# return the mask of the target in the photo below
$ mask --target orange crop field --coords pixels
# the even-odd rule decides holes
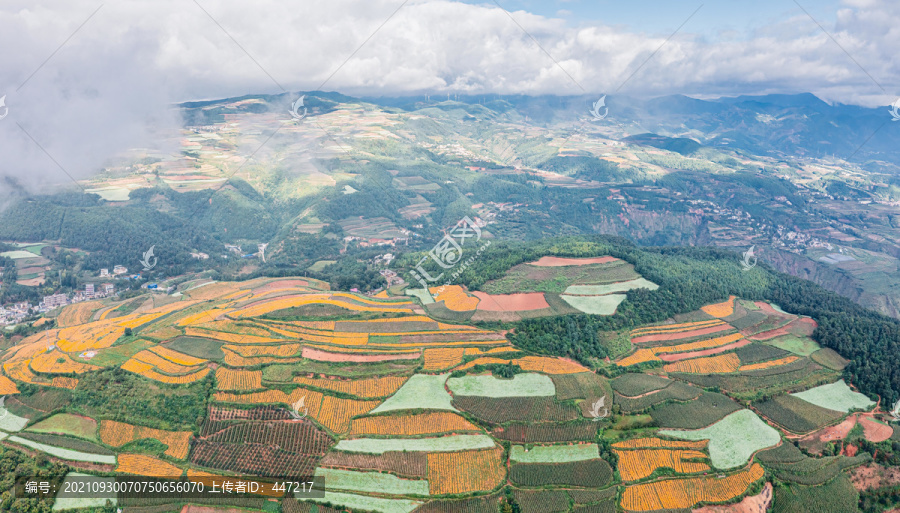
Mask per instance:
[[[234,370],[223,367],[218,367],[215,372],[218,390],[227,390],[246,391],[259,389],[263,388],[262,383],[262,370],[257,370],[253,371],[249,370]]]
[[[33,358],[31,362],[31,369],[36,372],[53,374],[72,373],[82,373],[101,369],[101,367],[74,361],[66,354],[57,350],[53,350],[38,355]]]
[[[748,469],[720,479],[712,476],[665,480],[627,486],[622,496],[621,505],[627,511],[649,511],[669,509],[683,509],[690,508],[700,502],[714,503],[727,501],[743,494],[751,484],[764,476],[764,469],[756,462]]]
[[[618,361],[616,365],[623,366],[627,366],[650,361],[661,361],[657,354],[668,354],[715,348],[735,342],[743,338],[742,333],[735,333],[727,335],[700,341],[669,346],[662,346],[650,348],[643,348],[639,349],[634,353]]]
[[[179,375],[187,374],[195,372],[202,367],[199,365],[188,366],[178,364],[171,361],[150,350],[143,350],[134,355],[132,358],[141,362],[146,363],[151,365],[161,372],[166,374]]]
[[[443,370],[460,364],[468,348],[430,348],[424,350],[424,370]]]
[[[40,383],[37,376],[32,372],[29,365],[32,361],[29,359],[10,362],[8,362],[3,365],[4,372],[10,377],[16,380],[28,383],[35,384]]]
[[[430,412],[410,415],[384,415],[360,418],[353,420],[349,435],[386,435],[411,436],[471,431],[482,431],[478,427],[459,415],[451,412]]]
[[[624,358],[620,359],[617,363],[618,366],[624,367],[647,362],[662,361],[656,356],[656,352],[652,349],[646,348],[640,348],[632,354]]]
[[[799,359],[799,357],[795,356],[788,356],[783,358],[752,364],[744,365],[739,368],[740,371],[745,371],[763,369],[777,366],[784,365],[791,363]]]
[[[653,342],[669,342],[683,340],[692,339],[706,335],[711,335],[728,331],[732,331],[735,329],[730,325],[723,322],[718,323],[689,329],[690,330],[674,330],[645,334],[635,336],[630,340],[634,344],[641,344]]]
[[[502,448],[496,447],[492,449],[473,451],[431,453],[427,454],[427,472],[426,476],[429,483],[429,493],[433,495],[444,494],[458,494],[495,489],[505,479],[506,470],[502,455]]]
[[[617,467],[624,481],[636,481],[652,475],[657,469],[668,468],[680,473],[694,473],[707,471],[711,468],[705,463],[697,461],[687,461],[708,458],[705,454],[696,450],[672,449],[636,449],[632,450],[614,450],[619,459]]]
[[[343,433],[349,430],[351,418],[366,413],[378,405],[380,401],[367,401],[338,398],[324,395],[316,391],[301,388],[297,388],[289,395],[280,390],[269,390],[244,394],[235,394],[224,392],[216,392],[213,399],[218,402],[248,405],[257,404],[283,404],[291,407],[302,399],[302,404],[298,409],[298,413],[308,415],[333,432],[338,433]]]
[[[666,440],[655,437],[649,437],[645,438],[637,438],[612,444],[612,448],[619,449],[661,448],[700,449],[706,448],[708,444],[708,440],[694,441],[670,440]]]
[[[231,350],[226,349],[227,346],[223,346],[223,352],[225,356],[224,361],[225,364],[233,367],[249,367],[257,365],[273,363],[295,363],[300,361],[300,358],[283,358],[268,356],[244,357]]]
[[[663,367],[665,372],[679,372],[703,374],[736,372],[740,367],[740,361],[738,357],[735,353],[728,353],[720,355],[684,360],[668,364]]]
[[[460,285],[446,285],[442,287],[430,287],[429,292],[433,295],[437,294],[434,298],[435,302],[444,302],[445,307],[452,311],[460,312],[471,311],[475,310],[479,302],[478,298],[467,294]]]
[[[265,323],[270,326],[275,325],[288,329],[305,329],[325,331],[334,331],[335,327],[335,321],[294,321],[290,322],[282,321],[266,320]]]
[[[222,347],[234,352],[241,356],[247,357],[258,356],[268,356],[287,357],[295,355],[304,347],[298,343],[288,343],[276,345],[249,345],[245,346],[227,345]]]
[[[632,337],[643,335],[659,333],[666,333],[682,331],[691,331],[689,330],[724,324],[724,321],[717,319],[712,319],[712,320],[673,324],[667,324],[633,329],[630,333]]]
[[[98,309],[103,306],[101,302],[97,301],[83,301],[65,306],[56,319],[57,325],[59,328],[74,326],[89,322],[93,313]]]
[[[59,388],[74,389],[78,383],[78,379],[69,377],[56,376],[52,380],[50,386]]]
[[[118,465],[116,469],[117,472],[140,476],[153,477],[177,477],[182,475],[182,470],[174,465],[155,457],[138,454],[120,454],[117,458]]]
[[[363,398],[377,398],[390,396],[398,390],[408,378],[404,377],[383,377],[349,380],[310,378],[299,376],[294,378],[293,382],[301,385],[334,391]]]
[[[181,384],[193,382],[201,379],[209,373],[210,369],[205,366],[196,372],[179,376],[169,376],[155,371],[153,366],[144,362],[132,358],[121,365],[122,369],[145,377],[154,380],[169,384]]]
[[[188,315],[179,320],[176,324],[179,326],[186,326],[210,322],[214,320],[223,312],[215,309],[211,309]]]
[[[16,386],[16,384],[6,376],[0,376],[0,395],[5,395],[16,394],[20,393]]]
[[[63,351],[70,352],[78,352],[93,349],[100,349],[112,346],[118,338],[124,335],[125,328],[114,324],[115,320],[110,321],[97,321],[82,325],[72,327],[64,328],[59,331],[59,340],[57,344]]]
[[[207,322],[200,324],[195,324],[194,327],[212,331],[232,333],[242,335],[253,335],[265,337],[271,337],[272,334],[265,328],[250,324],[247,320],[241,323],[228,319]]]
[[[333,297],[348,297],[363,303],[382,305],[388,305],[392,303],[383,302],[364,301],[358,297],[347,294],[334,293],[336,294],[304,294],[296,296],[278,298],[255,303],[229,313],[233,318],[256,317],[279,310],[312,304],[325,304],[338,306],[355,311],[390,312],[399,313],[414,313],[410,308],[380,307],[359,305],[349,301],[330,298]],[[413,303],[398,303],[411,305]]]
[[[734,313],[734,306],[735,296],[730,296],[729,299],[721,303],[708,305],[701,307],[702,311],[717,318],[721,318],[729,316]]]
[[[190,445],[189,443],[192,433],[187,431],[168,431],[141,426],[135,426],[130,424],[108,420],[101,420],[99,434],[102,442],[113,447],[120,447],[135,440],[146,439],[155,439],[168,446],[164,454],[177,459],[183,459],[187,457]]]
[[[207,363],[207,360],[195,357],[169,349],[159,345],[149,348],[149,350],[165,359],[180,365],[187,366],[193,366]]]

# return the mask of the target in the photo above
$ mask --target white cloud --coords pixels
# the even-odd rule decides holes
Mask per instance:
[[[0,173],[34,181],[67,180],[15,125],[19,122],[77,177],[89,174],[117,149],[146,143],[148,119],[165,128],[177,121],[166,108],[171,102],[282,90],[267,74],[289,91],[319,88],[353,94],[384,95],[429,92],[556,94],[609,93],[621,86],[620,93],[636,95],[690,94],[699,96],[810,91],[833,101],[885,106],[899,90],[900,64],[893,51],[900,46],[900,5],[886,1],[846,0],[828,32],[888,91],[885,95],[847,55],[804,14],[757,30],[747,38],[726,30],[718,41],[710,41],[693,34],[691,21],[665,45],[668,35],[631,32],[620,26],[573,26],[565,20],[516,11],[511,16],[540,43],[540,47],[494,4],[474,5],[443,1],[411,1],[396,13],[357,53],[353,52],[400,6],[400,0],[311,0],[296,4],[277,1],[199,0],[215,21],[191,0],[132,0],[106,4],[17,93],[15,89],[100,5],[100,0],[6,0],[0,8],[0,95],[6,94],[11,116],[0,122],[0,134],[6,149]],[[623,81],[662,45],[660,50],[622,87]]]

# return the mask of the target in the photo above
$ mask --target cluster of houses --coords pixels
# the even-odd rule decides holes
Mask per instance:
[[[83,291],[75,291],[70,298],[67,294],[61,293],[45,296],[36,308],[37,312],[46,312],[62,306],[83,301],[107,297],[115,293],[115,285],[111,283],[98,284],[92,283],[86,283]]]
[[[17,324],[23,320],[26,317],[31,314],[33,307],[30,302],[20,302],[0,308],[0,325],[8,325]]]

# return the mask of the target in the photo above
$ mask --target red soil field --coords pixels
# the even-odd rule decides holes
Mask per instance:
[[[863,427],[865,438],[872,442],[881,442],[890,438],[893,432],[893,428],[887,425],[877,422],[869,416],[861,416],[859,420],[860,425]]]
[[[817,324],[811,319],[802,318],[794,320],[782,327],[756,334],[751,337],[755,340],[768,340],[782,335],[793,334],[797,336],[810,336],[815,328]]]
[[[420,353],[394,354],[382,354],[374,355],[356,354],[334,353],[313,349],[308,347],[304,347],[302,353],[302,357],[317,361],[336,362],[376,362],[396,360],[412,360],[420,358]]]
[[[472,292],[480,301],[477,306],[477,310],[488,311],[525,311],[549,308],[543,293],[539,292],[491,295],[481,292]]]
[[[672,362],[687,359],[711,355],[742,347],[751,343],[751,340],[746,339],[742,339],[738,341],[727,345],[709,349],[684,353],[665,353],[656,355],[662,360],[668,362]]]
[[[857,415],[851,415],[837,425],[825,428],[824,428],[809,435],[804,439],[818,439],[823,442],[839,440],[845,439],[856,424],[857,420]]]
[[[762,312],[768,315],[776,316],[780,316],[784,315],[773,308],[769,303],[762,301],[755,301],[754,304],[759,307]]]
[[[853,457],[857,454],[858,450],[858,447],[854,445],[850,444],[850,445],[845,446],[841,454],[848,457]]]
[[[544,256],[537,261],[527,263],[530,265],[544,267],[577,266],[591,264],[599,264],[617,261],[618,259],[614,257],[608,256],[589,258],[568,258],[552,256]]]
[[[734,329],[730,324],[726,324],[716,325],[711,327],[673,333],[665,333],[646,335],[633,338],[631,341],[637,344],[645,342],[666,341],[685,339]]]

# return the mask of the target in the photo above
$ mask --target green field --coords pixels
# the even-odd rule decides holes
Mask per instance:
[[[756,450],[777,445],[781,439],[779,433],[763,421],[750,410],[741,410],[731,414],[715,424],[706,428],[694,431],[666,430],[660,431],[660,434],[689,440],[700,440],[709,439],[709,449],[711,461],[714,467],[721,469],[733,468],[745,464]]]
[[[643,288],[651,290],[657,290],[660,286],[642,277],[632,280],[601,285],[573,285],[566,288],[563,294],[572,295],[604,295],[614,293],[619,293],[634,289]]]
[[[775,397],[763,402],[754,403],[754,407],[763,415],[788,430],[797,433],[805,433],[835,422],[844,416],[841,412],[821,407],[788,394]]]
[[[451,452],[474,449],[481,449],[493,447],[495,443],[491,437],[484,435],[453,435],[435,438],[401,439],[383,439],[361,438],[339,441],[334,450],[375,454],[380,454],[391,451],[430,452]]]
[[[445,389],[444,384],[450,374],[433,375],[417,374],[411,377],[396,393],[372,411],[371,413],[408,409],[436,409],[458,411],[451,405],[451,397]]]
[[[610,381],[611,387],[617,392],[624,396],[635,397],[650,392],[663,389],[675,382],[669,379],[651,375],[638,373],[626,373]]]
[[[10,436],[7,440],[15,443],[41,451],[53,456],[72,461],[76,461],[89,462],[114,465],[116,462],[116,456],[101,455],[82,452],[51,446],[16,436]]]
[[[575,445],[560,445],[534,446],[527,450],[525,446],[515,445],[511,447],[510,456],[510,460],[521,463],[559,463],[581,461],[599,458],[599,447],[595,444],[577,444]]]
[[[29,427],[27,431],[39,433],[52,433],[69,435],[90,440],[97,441],[97,423],[92,418],[63,413],[54,415],[35,424]]]
[[[874,405],[875,403],[862,394],[852,391],[842,379],[831,384],[819,386],[803,392],[796,393],[791,395],[823,408],[839,411],[846,413],[853,409],[867,409]]]
[[[196,357],[216,361],[222,361],[224,358],[224,353],[221,348],[222,342],[210,339],[184,336],[179,336],[164,345],[166,348]]]
[[[533,373],[516,374],[512,379],[497,378],[492,375],[465,376],[458,378],[451,378],[447,380],[447,384],[453,395],[499,397],[546,396],[554,396],[556,392],[554,384],[551,378],[543,374]]]
[[[0,253],[0,257],[4,257],[9,258],[15,260],[31,258],[36,258],[35,254],[28,251],[22,250],[14,250]]]
[[[337,262],[336,260],[319,260],[314,263],[307,269],[314,272],[323,272],[324,268]]]
[[[114,496],[108,499],[106,498],[90,497],[80,498],[61,496],[66,494],[58,493],[52,509],[54,511],[58,511],[87,508],[103,508],[109,499],[111,506],[117,506],[117,498]],[[115,483],[115,477],[102,477],[76,472],[69,472],[60,487],[60,490],[65,490],[68,482],[74,481],[76,477],[78,482],[91,483]]]
[[[613,315],[619,305],[627,296],[623,294],[612,294],[600,296],[586,296],[562,295],[558,296],[563,299],[566,303],[584,313],[595,315]]]
[[[700,429],[711,425],[732,413],[742,408],[729,398],[721,394],[712,392],[702,392],[698,398],[684,403],[671,403],[654,406],[650,413],[657,425],[661,427],[687,429]]]
[[[311,499],[304,497],[297,497],[298,500],[329,503],[356,511],[362,511],[384,513],[410,513],[422,504],[421,502],[403,499],[388,499],[354,494],[325,491],[324,498],[318,499]]]
[[[433,296],[424,288],[414,289],[409,288],[404,291],[406,295],[419,298],[423,305],[431,304],[435,303]]]
[[[315,472],[315,478],[324,478],[324,483],[327,488],[360,492],[371,492],[401,495],[429,495],[429,484],[427,480],[421,479],[417,480],[403,479],[390,474],[375,472],[367,472],[322,468],[318,468]]]
[[[807,356],[822,348],[813,340],[806,337],[800,337],[790,334],[785,334],[765,341],[765,343],[801,356]]]
[[[838,353],[832,349],[828,348],[823,348],[810,354],[810,358],[815,362],[825,367],[835,370],[841,371],[848,365],[849,361],[845,359]]]

